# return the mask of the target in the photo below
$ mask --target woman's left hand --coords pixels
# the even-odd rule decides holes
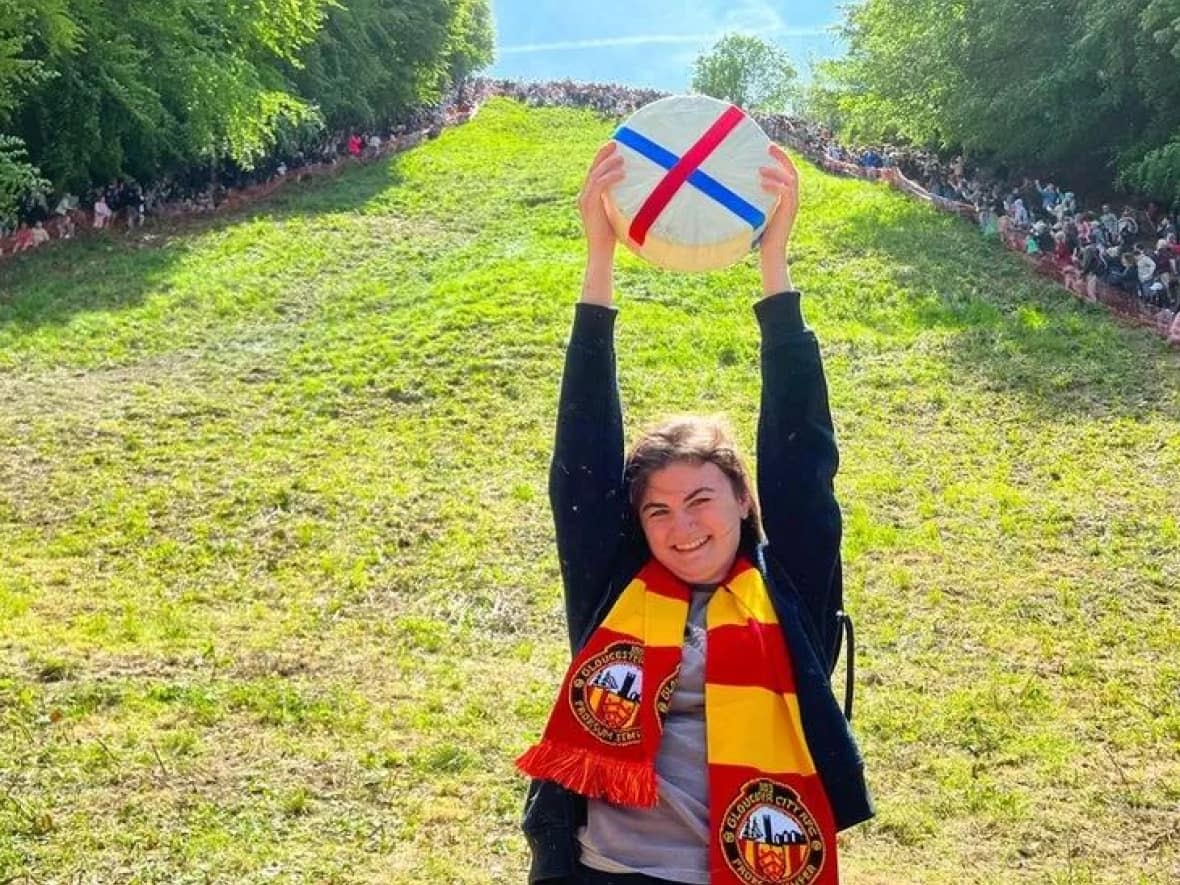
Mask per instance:
[[[772,166],[759,168],[760,182],[764,191],[778,196],[779,202],[774,213],[764,230],[760,244],[762,271],[765,294],[772,294],[791,288],[786,256],[788,245],[799,207],[799,183],[797,170],[787,153],[779,145],[772,144],[768,149],[769,154],[776,163]]]

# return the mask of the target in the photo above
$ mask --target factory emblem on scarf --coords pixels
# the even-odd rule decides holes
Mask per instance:
[[[722,820],[721,843],[726,861],[738,880],[746,885],[808,885],[817,879],[824,864],[824,848],[820,827],[794,790],[770,780],[758,779],[744,785],[738,798],[729,806]]]

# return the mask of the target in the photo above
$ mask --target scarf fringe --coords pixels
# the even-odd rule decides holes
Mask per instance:
[[[584,748],[559,744],[546,740],[533,746],[516,760],[516,767],[525,774],[535,778],[551,780],[587,798],[603,799],[617,805],[632,807],[654,807],[659,799],[654,763],[621,761],[600,755]]]

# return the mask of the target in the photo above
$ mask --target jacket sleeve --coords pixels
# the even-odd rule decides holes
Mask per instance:
[[[579,302],[567,351],[558,411],[555,445],[548,483],[564,592],[571,649],[577,646],[607,592],[611,569],[625,520],[627,504],[623,491],[623,428],[616,373],[613,334],[616,310]]]
[[[830,673],[835,664],[839,627],[836,616],[842,605],[842,577],[840,555],[842,523],[833,483],[838,464],[838,453],[820,352],[815,334],[802,323],[799,292],[785,292],[763,300],[754,307],[761,329],[762,394],[757,439],[757,465],[759,504],[770,552],[797,591],[819,644],[820,657]]]

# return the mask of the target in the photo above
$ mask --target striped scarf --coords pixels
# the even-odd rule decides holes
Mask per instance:
[[[710,826],[710,885],[829,885],[838,881],[834,819],[802,728],[791,661],[767,588],[759,571],[740,555],[708,604],[705,703]],[[653,558],[639,571],[570,666],[540,742],[517,759],[517,766],[527,775],[556,782],[581,795],[626,806],[651,807],[657,804],[656,756],[669,703],[676,686],[691,589]]]

